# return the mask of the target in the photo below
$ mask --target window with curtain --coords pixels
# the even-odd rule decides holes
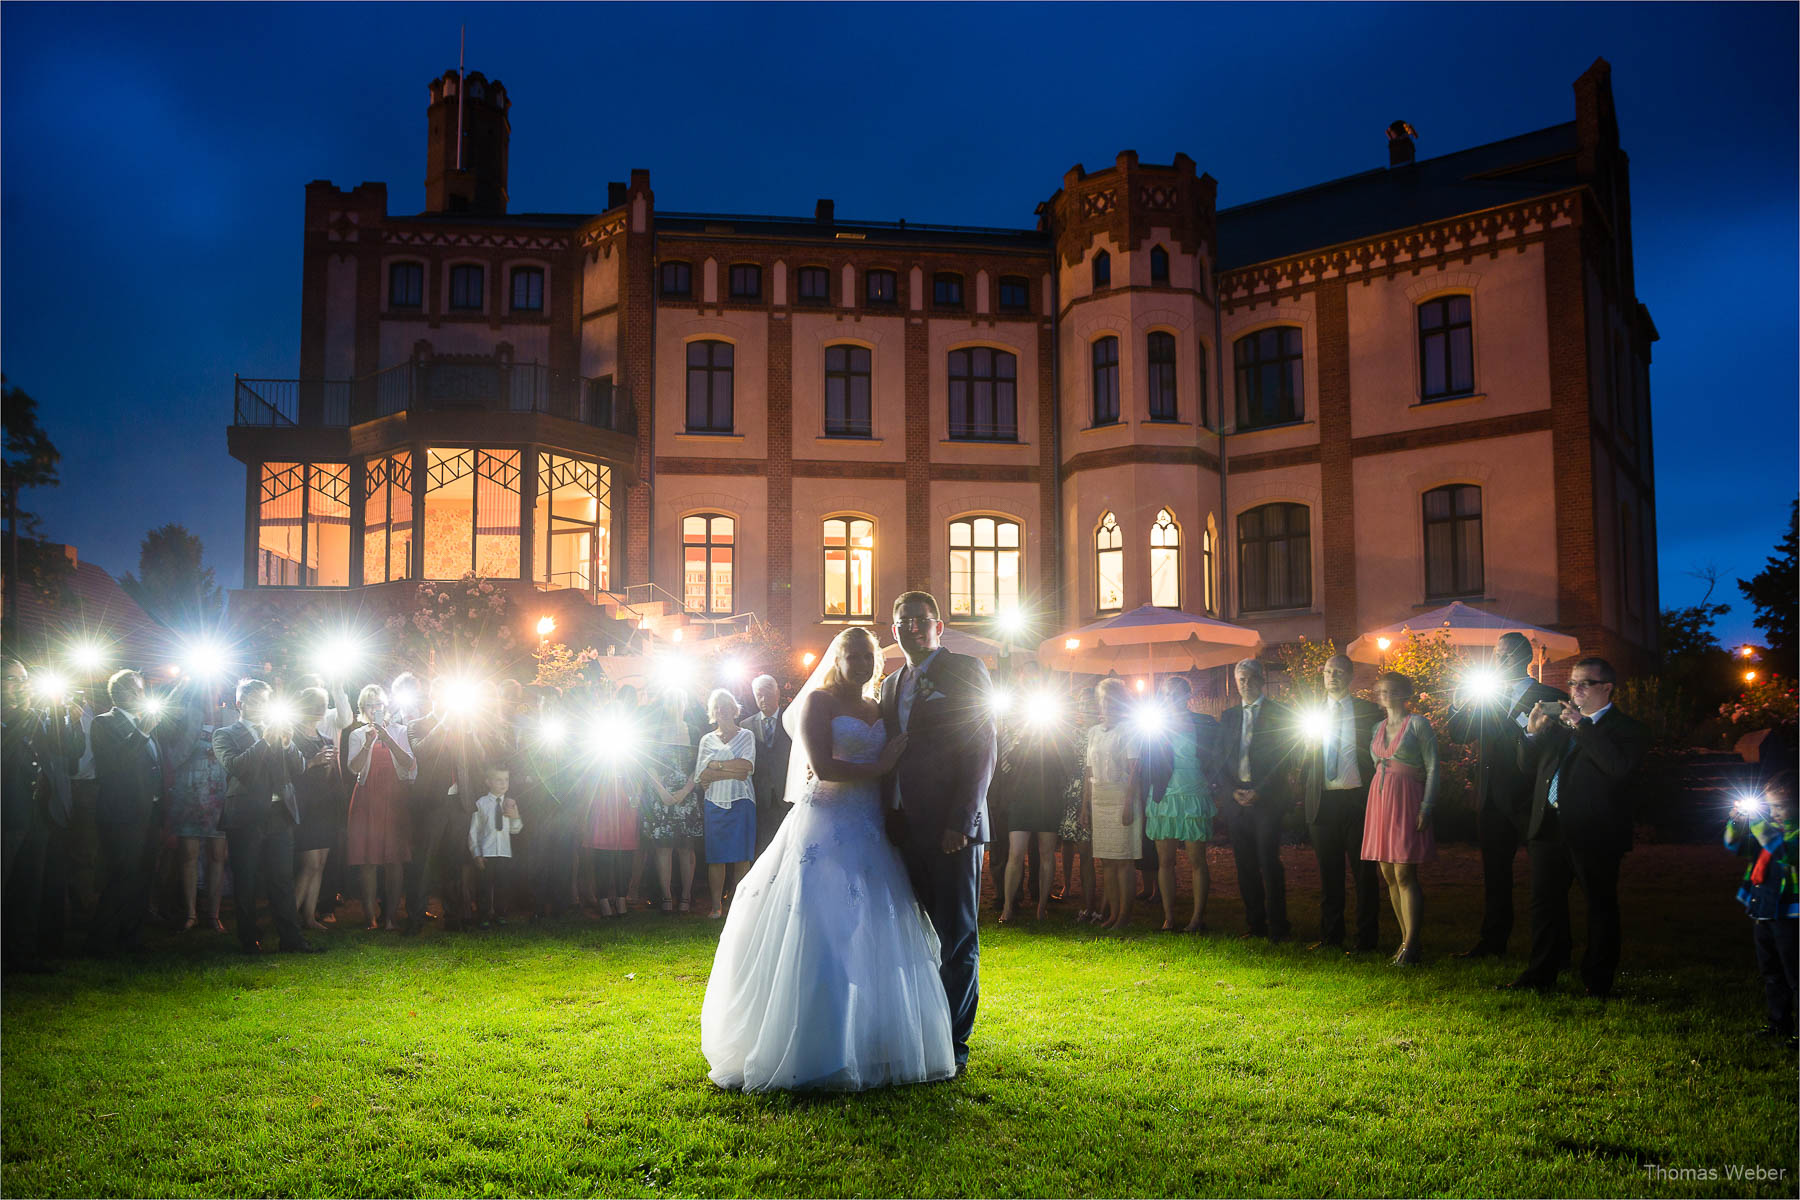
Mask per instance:
[[[865,347],[853,345],[832,345],[825,348],[825,434],[836,437],[868,437],[872,434],[871,411],[871,352]]]
[[[660,289],[662,295],[672,297],[689,297],[692,291],[692,270],[689,262],[679,261],[671,261],[660,264]]]
[[[1021,531],[1018,523],[1002,517],[978,516],[955,519],[949,525],[950,611],[951,617],[986,617],[1017,609],[1021,594],[1022,566]]]
[[[683,518],[683,604],[688,610],[711,616],[733,616],[734,587],[735,520],[721,514],[700,514]]]
[[[1106,336],[1093,341],[1091,349],[1092,375],[1093,425],[1098,426],[1117,423],[1119,419],[1119,345],[1117,336]]]
[[[1150,275],[1152,284],[1168,284],[1170,276],[1169,257],[1167,250],[1159,245],[1152,248],[1150,254]]]
[[[963,278],[960,274],[950,273],[939,273],[934,276],[933,285],[933,304],[938,307],[959,308],[963,306]]]
[[[1312,603],[1309,510],[1301,504],[1273,503],[1248,510],[1238,518],[1240,612],[1251,612],[1306,607]]]
[[[867,303],[877,305],[891,305],[897,303],[897,275],[893,270],[875,269],[867,272],[865,276],[865,293]]]
[[[1009,352],[985,347],[971,347],[950,352],[948,356],[949,437],[958,440],[1017,441],[1017,357]]]
[[[1474,389],[1472,367],[1472,328],[1470,296],[1452,295],[1427,300],[1417,307],[1420,366],[1421,400],[1426,401],[1470,394]]]
[[[1009,276],[1001,276],[998,282],[998,308],[1003,311],[1021,312],[1029,309],[1029,282],[1025,277]]]
[[[1248,334],[1234,342],[1238,429],[1246,430],[1300,421],[1303,411],[1302,341],[1300,328],[1292,326],[1276,326]]]
[[[1173,334],[1165,331],[1153,331],[1147,335],[1147,349],[1149,388],[1149,418],[1154,421],[1176,421],[1178,417],[1178,405],[1176,385],[1176,342]]]
[[[610,468],[588,460],[544,452],[538,455],[533,534],[535,582],[547,587],[576,589],[590,595],[609,588]]]
[[[823,612],[826,617],[872,618],[874,606],[874,523],[868,519],[852,515],[826,517],[823,523],[822,535],[824,603]]]
[[[464,264],[451,267],[449,309],[460,311],[481,311],[484,307],[484,287],[485,273],[482,265]]]
[[[511,273],[511,312],[542,312],[544,305],[544,272],[542,268],[531,266],[514,267]]]
[[[349,548],[351,495],[349,463],[311,463],[276,462],[262,464],[258,528],[258,585],[341,587],[350,585]]]
[[[1150,533],[1151,605],[1178,610],[1181,604],[1181,557],[1179,528],[1169,510],[1165,508],[1159,510]]]
[[[1111,263],[1109,251],[1102,250],[1095,255],[1091,263],[1092,285],[1094,291],[1110,287],[1110,267]]]
[[[455,579],[470,571],[487,578],[519,578],[521,549],[520,451],[431,448],[427,452],[423,542],[424,579]]]
[[[424,266],[416,262],[396,262],[389,266],[389,294],[388,301],[390,309],[419,309],[423,307]]]
[[[1484,588],[1481,488],[1471,485],[1448,485],[1426,491],[1422,498],[1426,587],[1426,598],[1480,595]]]
[[[365,469],[363,584],[373,584],[410,578],[413,535],[412,456],[409,451],[368,460]]]
[[[1095,532],[1096,590],[1097,610],[1102,613],[1122,611],[1124,600],[1124,571],[1123,534],[1112,511],[1103,513]]]
[[[755,264],[738,264],[731,267],[729,273],[730,296],[734,299],[745,300],[754,300],[760,298],[761,288],[762,268]]]
[[[829,272],[823,267],[802,267],[797,274],[797,287],[798,299],[804,303],[826,303],[829,299]]]
[[[1208,527],[1203,530],[1202,553],[1202,572],[1203,600],[1205,612],[1210,615],[1216,615],[1218,611],[1216,534],[1209,519]]]
[[[733,373],[734,349],[730,343],[718,341],[696,341],[688,344],[686,356],[687,362],[687,432],[731,433],[733,429]]]

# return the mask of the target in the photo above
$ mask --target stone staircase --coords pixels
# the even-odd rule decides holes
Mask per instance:
[[[1737,797],[1757,780],[1757,768],[1734,752],[1694,749],[1652,755],[1639,772],[1644,795],[1638,816],[1639,822],[1651,827],[1653,840],[1660,842],[1710,842],[1721,836],[1725,821]]]

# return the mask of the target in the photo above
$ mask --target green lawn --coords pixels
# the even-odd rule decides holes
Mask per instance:
[[[1396,1194],[1795,1195],[1796,1067],[1792,1051],[1746,1038],[1762,1018],[1746,923],[1729,899],[1734,862],[1711,848],[1645,847],[1627,860],[1625,970],[1615,1002],[1495,991],[1520,963],[1474,965],[1436,955],[1417,971],[1234,940],[1240,916],[1230,875],[1215,881],[1214,934],[1105,936],[1067,923],[983,929],[983,1002],[969,1074],[961,1081],[851,1097],[740,1096],[713,1089],[698,1047],[698,1017],[717,927],[703,919],[636,916],[620,922],[409,941],[357,931],[328,935],[329,955],[240,960],[214,935],[171,935],[135,964],[72,963],[60,976],[8,978],[4,992],[2,1188],[6,1195],[1027,1195]],[[1473,858],[1460,849],[1427,875],[1436,951],[1471,940],[1478,892]],[[1290,880],[1302,931],[1316,918],[1302,847]],[[1643,1164],[1716,1171],[1716,1180],[1658,1182]],[[1738,1165],[1786,1172],[1756,1184],[1726,1174]]]

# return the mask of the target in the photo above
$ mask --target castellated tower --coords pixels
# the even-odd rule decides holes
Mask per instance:
[[[426,213],[465,213],[484,216],[505,215],[508,200],[507,185],[510,126],[508,112],[511,105],[502,82],[489,80],[479,71],[466,72],[459,84],[459,72],[450,69],[429,84]],[[458,155],[458,130],[462,147]]]
[[[1073,624],[1147,604],[1217,613],[1220,522],[1216,292],[1216,182],[1183,153],[1168,165],[1142,164],[1134,151],[1124,151],[1112,167],[1089,174],[1078,164],[1065,175],[1062,188],[1039,207],[1040,227],[1054,237],[1058,303],[1060,495],[1064,604]]]

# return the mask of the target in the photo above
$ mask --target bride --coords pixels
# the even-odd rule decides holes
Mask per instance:
[[[749,1091],[814,1089],[855,1090],[955,1076],[949,1009],[939,977],[939,942],[915,897],[899,854],[886,838],[878,782],[899,758],[906,737],[888,741],[878,706],[865,694],[876,663],[877,641],[866,628],[851,628],[840,633],[783,719],[795,743],[787,787],[794,807],[768,848],[741,880],[718,946],[701,1016],[702,1049],[718,1086]]]

